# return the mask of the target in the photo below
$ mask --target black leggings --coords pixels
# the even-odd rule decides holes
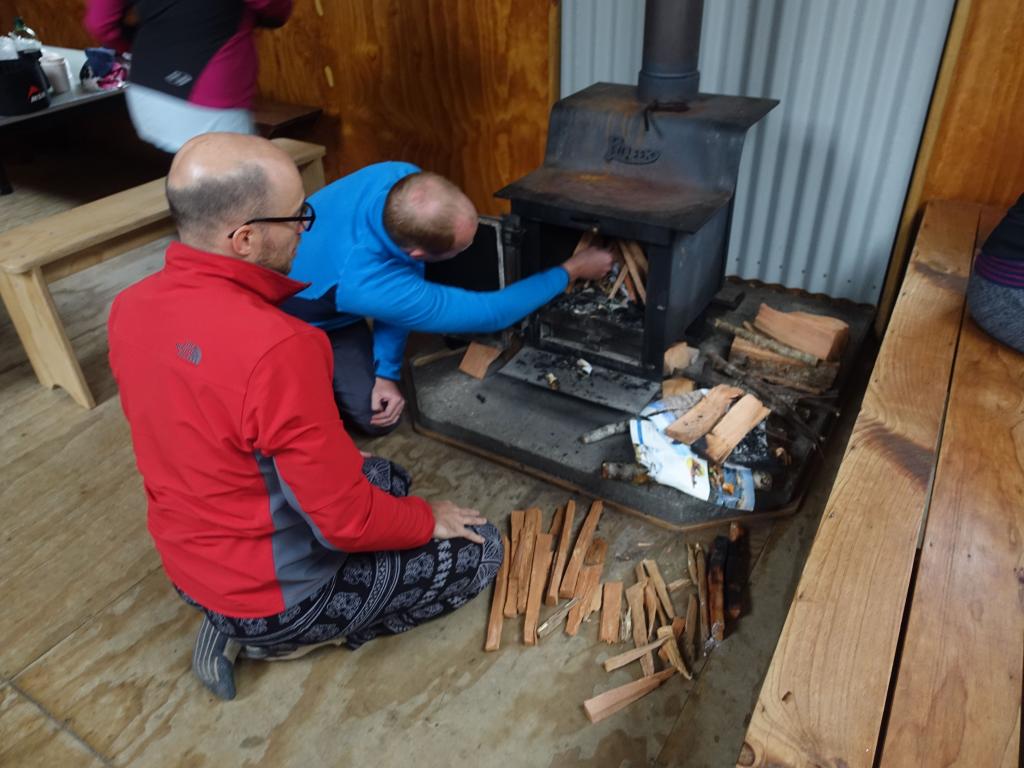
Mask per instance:
[[[395,634],[404,632],[425,621],[450,613],[480,593],[495,578],[503,556],[501,537],[497,528],[489,523],[473,529],[486,540],[483,546],[464,539],[432,540],[417,549],[352,554],[332,577],[307,598],[278,614],[257,618],[235,618],[202,607],[179,589],[179,593],[186,602],[204,612],[219,631],[243,644],[252,646],[307,645],[343,637],[349,647],[356,648],[382,633]],[[363,471],[372,482],[395,495],[404,495],[408,483],[398,481],[409,476],[395,464],[384,470],[377,459],[377,465],[368,461]]]

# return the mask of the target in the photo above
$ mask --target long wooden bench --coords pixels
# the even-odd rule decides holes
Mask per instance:
[[[965,290],[973,253],[1003,212],[944,200],[928,205],[903,285],[849,444],[756,705],[737,764],[741,766],[1017,766],[1020,754],[1022,671],[1024,664],[1024,357],[983,334],[965,311]]]
[[[164,191],[165,180],[161,178],[139,186],[10,230],[0,234],[0,293],[39,382],[46,387],[62,386],[82,407],[93,408],[95,403],[49,290],[49,283],[78,272],[174,232]],[[323,146],[282,138],[273,141],[292,157],[300,171],[307,194],[324,186],[323,157],[325,153]]]

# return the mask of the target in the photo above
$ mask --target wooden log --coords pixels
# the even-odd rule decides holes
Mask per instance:
[[[623,583],[619,581],[604,583],[603,603],[599,636],[600,641],[610,644],[618,643],[620,639],[620,628],[621,604],[623,592]]]
[[[510,561],[508,583],[505,600],[504,613],[504,618],[512,618],[517,615],[519,580],[520,541],[525,517],[525,510],[514,510],[510,516],[511,538],[511,553],[508,557]]]
[[[537,634],[538,640],[555,631],[566,618],[568,614],[578,603],[577,598],[573,598],[568,601],[556,609],[537,629]]]
[[[761,304],[754,322],[756,329],[784,344],[824,360],[838,360],[849,338],[849,328],[847,323],[836,318],[803,312],[785,312],[777,310],[766,304]]]
[[[583,566],[577,584],[577,592],[575,596],[578,600],[577,604],[568,614],[565,632],[570,636],[576,635],[593,598],[593,591],[600,587],[600,577],[603,566],[596,565],[592,566]]]
[[[677,672],[673,667],[603,693],[584,702],[584,708],[588,717],[592,723],[597,723],[647,695],[658,687]]]
[[[573,251],[572,256],[576,256],[583,250],[593,245],[595,238],[595,232],[588,230],[582,233]]]
[[[644,613],[644,584],[636,584],[626,589],[626,597],[632,624],[632,633],[635,647],[640,647],[647,643],[646,625]],[[645,675],[651,675],[654,670],[653,659],[649,653],[641,658],[641,665]]]
[[[687,567],[691,582],[695,587],[698,583],[698,577],[696,567],[696,560],[695,551],[693,545],[689,543],[686,544],[687,560]]]
[[[748,550],[744,527],[736,522],[730,523],[729,543],[725,574],[726,586],[725,602],[727,616],[735,621],[743,614],[743,592],[747,576]]]
[[[510,558],[510,545],[509,538],[503,534],[502,538],[504,555],[494,585],[494,590],[487,628],[484,651],[494,651],[499,650],[503,623],[503,610],[507,588]]]
[[[628,275],[628,269],[623,261],[621,261],[619,271],[613,284],[607,295],[610,298],[614,298],[622,287]]]
[[[545,599],[545,604],[552,607],[558,603],[558,595],[567,558],[569,545],[574,522],[575,510],[575,501],[570,499],[566,504],[558,546],[550,576],[548,588]]]
[[[699,543],[695,547],[695,553],[697,573],[698,598],[700,610],[700,638],[702,650],[710,636],[710,615],[708,597],[708,589],[705,552]]]
[[[686,369],[693,361],[699,353],[698,349],[691,347],[685,342],[680,342],[673,345],[666,350],[664,354],[664,361],[663,366],[665,375],[671,375],[674,371]]]
[[[732,334],[737,337],[742,338],[756,345],[793,359],[798,360],[809,365],[815,365],[819,363],[819,357],[781,343],[771,337],[753,330],[717,318],[711,321],[715,328]]]
[[[839,362],[822,361],[815,365],[809,365],[758,346],[740,337],[735,337],[731,345],[729,359],[736,363],[746,371],[767,381],[801,391],[815,394],[824,392],[834,384],[839,368]]]
[[[565,570],[559,590],[559,597],[566,598],[573,596],[576,592],[576,584],[586,554],[599,521],[603,507],[603,502],[598,500],[593,503],[581,529]]]
[[[677,441],[689,445],[708,433],[727,412],[733,401],[744,394],[742,389],[723,384],[714,387],[691,409],[665,429],[665,434]]]
[[[654,587],[649,580],[645,585],[644,592],[644,603],[645,611],[648,623],[647,628],[647,638],[649,639],[654,636],[655,629],[660,623],[666,623],[665,618]]]
[[[753,429],[771,413],[755,395],[746,394],[732,406],[729,410],[706,436],[708,460],[716,464],[721,464],[749,432]]]
[[[708,598],[710,614],[710,633],[716,642],[724,641],[725,627],[725,572],[728,544],[728,538],[724,536],[718,536],[713,540],[708,565]]]
[[[585,433],[580,436],[580,442],[584,444],[589,444],[603,440],[617,434],[623,434],[629,432],[629,420],[622,421],[606,424]]]
[[[520,542],[521,555],[518,574],[517,614],[524,614],[529,594],[529,583],[532,573],[534,555],[537,536],[540,532],[542,517],[542,511],[538,508],[531,508],[526,511]]]
[[[689,658],[691,662],[693,666],[700,655],[696,648],[696,641],[698,636],[699,618],[698,600],[696,596],[691,593],[688,600],[684,631],[684,641],[682,645],[685,657]]]
[[[484,379],[490,366],[500,355],[503,350],[487,345],[471,342],[459,366],[459,370],[475,378],[482,380]]]
[[[694,391],[695,387],[695,382],[688,378],[680,377],[663,380],[661,389],[662,397],[670,397],[685,394]]]
[[[623,248],[621,251],[633,282],[635,290],[641,302],[646,303],[646,298],[645,281],[633,256],[628,249]]]
[[[608,546],[608,541],[600,537],[595,537],[591,542],[584,560],[584,565],[602,565],[605,563]]]
[[[678,671],[686,680],[692,680],[692,675],[682,658],[678,643],[678,636],[675,632],[675,628],[671,626],[663,626],[658,629],[658,638],[666,640],[665,644],[659,649],[659,656],[665,663]]]
[[[648,654],[661,648],[667,643],[671,636],[671,629],[669,629],[670,634],[667,636],[660,636],[657,640],[650,642],[638,647],[611,657],[604,661],[603,664],[605,671],[610,672],[642,659],[645,654]]]
[[[535,645],[538,639],[536,635],[543,592],[553,555],[552,550],[552,538],[550,534],[540,533],[536,538],[528,598],[525,610],[525,616],[523,628],[523,641],[525,645]]]
[[[644,275],[649,274],[649,266],[647,258],[643,251],[642,247],[635,241],[629,240],[622,240],[621,242],[624,249],[630,253],[637,266]]]
[[[681,578],[672,581],[667,584],[668,591],[671,593],[692,585],[693,581],[689,578]]]
[[[561,530],[565,512],[564,505],[556,507],[548,533],[552,535],[554,541],[558,536]]]
[[[670,598],[668,589],[656,561],[652,559],[644,559],[642,564],[648,576],[653,583],[658,598],[666,616],[670,622],[676,615]]]

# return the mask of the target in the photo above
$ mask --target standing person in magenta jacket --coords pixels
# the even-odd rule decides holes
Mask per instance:
[[[256,91],[258,60],[253,34],[256,27],[280,28],[290,15],[293,0],[88,0],[84,23],[88,31],[103,44],[121,53],[132,52],[127,101],[130,116],[140,138],[173,154],[190,138],[211,131],[254,133],[251,104]]]
[[[311,284],[281,308],[327,331],[335,354],[334,392],[345,424],[369,434],[382,434],[396,427],[405,403],[398,386],[406,338],[410,330],[431,333],[486,333],[504,329],[555,298],[575,279],[600,279],[612,268],[612,256],[607,250],[588,248],[560,265],[493,292],[475,292],[429,282],[424,278],[425,263],[451,258],[471,246],[478,226],[478,213],[469,198],[447,179],[403,162],[386,162],[368,166],[325,187],[310,198],[322,221],[315,231],[303,234],[290,276]],[[365,318],[373,319],[372,336]]]
[[[316,214],[305,200],[300,175],[286,153],[258,137],[212,133],[193,139],[176,155],[168,177],[167,197],[181,240],[169,245],[163,270],[124,290],[114,301],[109,320],[110,361],[120,392],[148,502],[148,526],[167,574],[182,598],[205,613],[193,656],[193,671],[218,697],[234,697],[233,663],[240,650],[254,658],[290,656],[325,642],[356,647],[382,633],[396,633],[458,608],[493,580],[502,557],[500,535],[477,512],[406,495],[409,476],[385,459],[361,456],[340,422],[331,387],[332,354],[325,333],[280,311],[276,305],[306,286],[286,277],[301,230],[312,226]]]

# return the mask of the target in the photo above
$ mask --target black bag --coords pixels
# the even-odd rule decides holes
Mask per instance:
[[[21,52],[18,59],[0,60],[0,116],[11,116],[24,114],[44,109],[51,105],[48,93],[49,83],[39,63],[40,55],[39,51]]]

